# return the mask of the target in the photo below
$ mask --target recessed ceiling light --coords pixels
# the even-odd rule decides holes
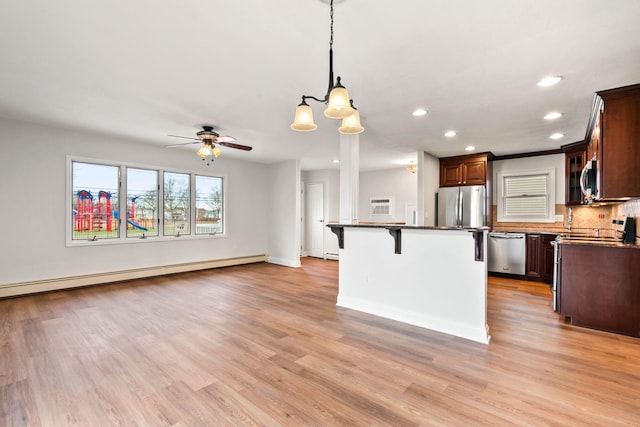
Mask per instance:
[[[555,133],[550,136],[550,139],[560,139],[564,137],[564,134],[560,133]]]
[[[563,78],[560,76],[550,76],[544,78],[537,83],[538,86],[543,87],[551,86],[556,84]]]
[[[419,116],[423,116],[427,114],[427,110],[421,108],[419,109],[415,109],[417,110],[413,111],[412,115],[417,117]]]
[[[544,116],[544,119],[549,120],[553,120],[558,118],[562,116],[563,114],[564,113],[554,112],[550,112]]]
[[[333,162],[334,164],[338,164],[340,161],[338,159],[334,159]]]
[[[445,132],[444,136],[451,138],[452,137],[456,136],[456,132],[452,130],[448,130],[450,131]]]
[[[465,147],[466,152],[467,151],[471,151],[475,150],[475,147],[473,146],[469,146]]]

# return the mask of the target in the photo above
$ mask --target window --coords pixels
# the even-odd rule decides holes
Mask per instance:
[[[119,238],[119,223],[117,219],[118,206],[119,168],[115,166],[76,162],[72,162],[71,198],[72,202],[72,240],[93,240]]]
[[[149,238],[153,240],[169,239],[174,237],[201,238],[224,235],[225,231],[224,223],[225,177],[190,174],[135,165],[115,164],[101,161],[73,158],[69,156],[67,160],[67,222],[66,237],[67,245],[110,244]]]
[[[164,190],[163,194],[164,206],[164,223],[163,234],[177,236],[190,234],[190,221],[189,217],[190,197],[190,175],[181,173],[164,172]]]
[[[132,168],[127,168],[126,180],[127,182],[127,200],[126,233],[127,237],[137,237],[158,236],[158,171]]]
[[[214,234],[221,233],[223,229],[222,218],[222,178],[217,177],[199,176],[195,176],[195,187],[196,199],[195,203],[196,209],[196,224],[195,234]]]
[[[498,194],[498,222],[555,222],[555,179],[554,171],[550,171],[519,173],[500,173],[498,180],[499,189]]]

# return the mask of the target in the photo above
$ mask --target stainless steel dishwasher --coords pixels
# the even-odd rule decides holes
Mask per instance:
[[[526,245],[525,233],[494,232],[490,232],[488,236],[488,271],[492,272],[519,275],[525,275]]]

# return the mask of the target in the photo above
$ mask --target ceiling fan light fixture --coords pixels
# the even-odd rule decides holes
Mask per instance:
[[[352,113],[348,116],[342,119],[342,123],[338,131],[342,134],[358,134],[363,132],[364,128],[361,126],[359,113],[356,108],[352,108]]]
[[[313,112],[310,106],[303,100],[296,109],[294,118],[294,122],[290,126],[292,130],[301,131],[311,131],[315,130],[318,126],[314,123],[313,116]]]
[[[198,156],[204,159],[205,157],[210,155],[212,154],[212,150],[206,145],[203,145],[196,153]]]
[[[211,148],[211,152],[216,158],[219,157],[222,153],[222,152],[219,147],[218,147],[214,145],[212,149]]]

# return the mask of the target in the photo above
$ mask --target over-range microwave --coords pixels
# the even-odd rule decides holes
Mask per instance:
[[[594,159],[588,161],[582,171],[580,181],[581,191],[587,204],[600,199],[599,182],[599,173],[596,160]]]

